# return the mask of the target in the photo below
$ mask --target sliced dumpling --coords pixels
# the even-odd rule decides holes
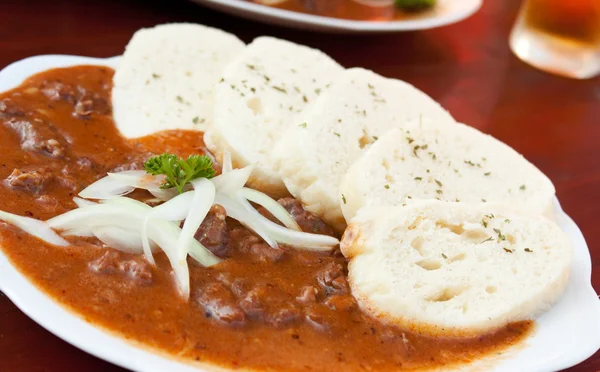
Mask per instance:
[[[223,68],[244,49],[244,43],[235,36],[220,30],[195,24],[178,23],[161,25],[137,31],[128,44],[114,76],[112,98],[116,126],[124,136],[131,138],[147,135],[161,130],[178,129],[204,130],[212,120],[213,104],[213,90],[220,77]]]
[[[329,90],[323,93],[315,103],[295,120],[294,124],[277,144],[272,156],[272,161],[292,195],[301,200],[307,209],[322,216],[328,223],[343,231],[345,223],[340,206],[340,198],[339,185],[343,176],[356,159],[377,139],[393,128],[404,127],[407,123],[416,122],[448,124],[454,124],[454,120],[446,110],[424,93],[411,85],[399,80],[385,78],[371,71],[357,68],[347,70],[336,79]]]
[[[491,331],[515,321],[529,320],[549,309],[564,291],[569,275],[573,251],[567,236],[556,224],[544,217],[516,213],[512,209],[490,204],[471,205],[467,204],[430,201],[403,207],[370,207],[362,209],[345,232],[341,245],[342,252],[349,258],[349,280],[353,294],[362,308],[374,316],[424,334],[440,335],[469,336]]]
[[[416,123],[390,132],[381,138],[353,164],[342,181],[338,197],[346,220],[350,221],[361,207],[373,205],[403,205],[426,199],[472,203],[502,202],[535,214],[550,214],[555,190],[551,181],[539,170],[513,149],[498,140],[471,127],[461,124],[447,126]]]
[[[230,151],[234,165],[241,167],[251,164],[257,164],[250,181],[251,186],[277,197],[288,194],[281,179],[268,160],[275,143],[288,128],[298,124],[296,117],[328,87],[336,75],[342,72],[343,68],[321,51],[286,41],[268,37],[259,37],[249,44],[243,53],[223,71],[222,81],[216,86],[215,119],[204,137],[208,147],[220,161],[225,151]]]

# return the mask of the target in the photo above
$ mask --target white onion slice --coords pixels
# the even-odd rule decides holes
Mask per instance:
[[[234,169],[226,173],[220,175],[211,179],[219,193],[227,195],[232,195],[237,193],[247,182],[254,168],[254,165],[250,165],[246,167],[239,169]]]
[[[125,204],[103,203],[72,210],[58,216],[52,218],[46,221],[50,227],[59,230],[68,230],[83,227],[108,226],[117,226],[131,230],[139,229],[142,221],[145,216],[144,213],[140,213],[139,207]]]
[[[117,227],[113,226],[100,226],[92,228],[93,234],[101,241],[108,246],[117,250],[127,253],[137,254],[142,253],[142,242],[140,234]]]
[[[122,197],[102,201],[103,204],[107,204],[118,205],[132,208],[139,211],[142,217],[142,222],[141,226],[138,230],[140,234],[143,252],[145,257],[150,264],[156,265],[150,243],[150,239],[147,232],[148,226],[149,214],[152,210],[152,208],[146,204],[135,199]]]
[[[208,267],[216,264],[222,261],[221,259],[216,256],[209,250],[203,245],[194,238],[188,248],[190,256],[198,262],[203,264],[203,266]]]
[[[183,221],[188,215],[193,203],[195,193],[193,190],[177,195],[177,196],[164,203],[152,208],[149,217],[152,218],[158,218],[170,221]]]
[[[308,233],[298,231],[294,231],[281,226],[269,220],[254,209],[248,201],[240,197],[238,197],[236,201],[243,206],[244,206],[254,219],[258,220],[264,227],[269,235],[275,240],[280,243],[303,249],[312,250],[327,251],[339,244],[339,240],[333,237],[325,235]]]
[[[140,232],[142,245],[142,249],[143,253],[146,258],[152,265],[156,265],[150,246],[150,241],[148,235],[148,228],[149,218],[147,214],[142,223],[142,227]]]
[[[225,150],[223,155],[222,166],[222,173],[227,173],[232,171],[233,169],[231,154],[229,150]]]
[[[284,224],[287,228],[298,231],[303,231],[287,210],[276,201],[267,195],[259,191],[244,187],[239,192],[240,196],[263,207],[269,212],[278,220]]]
[[[126,206],[137,209],[140,213],[143,212],[150,212],[153,208],[145,203],[132,198],[126,197],[118,197],[111,199],[101,200],[101,204],[117,205]]]
[[[215,204],[218,204],[225,208],[228,217],[235,219],[247,228],[251,230],[262,238],[267,244],[273,248],[278,248],[277,241],[272,238],[267,230],[261,222],[253,218],[250,212],[248,211],[241,205],[229,197],[221,194],[217,193],[215,200]]]
[[[82,198],[76,197],[74,197],[73,200],[74,202],[79,208],[91,205],[95,205],[96,203]]]
[[[107,173],[109,177],[122,183],[122,184],[142,189],[155,189],[160,188],[164,180],[165,176],[154,176],[148,173],[144,170],[131,170],[129,171],[115,172],[111,172]]]
[[[54,231],[51,228],[48,224],[42,221],[2,211],[0,211],[0,220],[10,224],[48,243],[59,246],[68,246],[69,244],[66,240],[61,237]]]
[[[161,175],[153,176],[142,170],[135,170],[131,171],[127,171],[112,173],[108,173],[108,176],[126,185],[146,190],[150,192],[154,196],[163,201],[166,201],[178,195],[177,190],[173,188],[169,189],[161,189],[160,187],[164,182],[165,176]]]
[[[79,197],[87,199],[109,199],[128,194],[134,190],[133,186],[125,185],[120,181],[107,176],[95,182],[90,185],[80,192]]]
[[[170,263],[178,283],[181,296],[185,299],[189,299],[190,291],[190,280],[189,269],[186,258],[179,257],[176,249],[179,238],[180,232],[172,229],[166,228],[159,222],[164,222],[166,221],[152,220],[148,221],[149,227],[148,234],[150,239],[157,243],[165,253]]]
[[[70,230],[83,227],[104,226],[118,226],[124,229],[132,231],[140,231],[148,211],[153,209],[149,206],[132,198],[115,198],[117,199],[104,200],[103,203],[83,208],[75,209],[46,221],[52,228],[60,230]],[[153,219],[148,221],[148,236],[150,240],[155,241],[164,251],[164,249],[153,237],[153,229],[159,229],[167,231],[173,236],[174,242],[171,248],[174,250],[177,245],[177,241],[181,232],[181,228],[175,223],[157,219]],[[196,259],[202,265],[208,267],[220,262],[221,260],[215,256],[198,242],[194,239],[190,248],[192,257]]]
[[[193,197],[192,202],[189,209],[189,213],[185,219],[179,239],[177,250],[180,258],[185,258],[188,254],[188,247],[194,239],[194,235],[205,218],[214,202],[215,196],[215,186],[211,181],[205,178],[201,178],[191,182],[194,188]]]
[[[160,188],[156,189],[149,189],[148,191],[154,196],[159,199],[163,201],[167,201],[177,196],[178,194],[176,188],[165,189],[161,189]]]
[[[81,228],[76,228],[62,231],[61,234],[63,237],[66,236],[88,237],[95,237],[95,236],[91,228],[87,227],[79,227]]]
[[[50,226],[56,229],[67,230],[84,227],[97,227],[116,226],[129,231],[141,231],[144,222],[149,212],[152,208],[136,200],[128,198],[116,198],[94,205],[72,210],[47,221]],[[182,230],[174,223],[157,219],[148,219],[147,233],[149,240],[155,242],[166,254],[174,271],[182,296],[187,299],[189,295],[189,271],[186,258],[178,256],[177,247]],[[189,249],[193,258],[205,266],[211,266],[221,261],[193,238]]]

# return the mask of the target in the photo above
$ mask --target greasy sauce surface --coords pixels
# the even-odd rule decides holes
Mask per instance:
[[[274,6],[278,8],[298,12],[322,16],[352,20],[367,21],[394,21],[415,19],[432,16],[437,10],[435,6],[433,8],[420,11],[405,11],[393,5],[376,6],[368,5],[368,1],[361,3],[354,0],[288,0]],[[259,3],[261,1],[253,1]]]
[[[100,273],[90,269],[90,265],[105,256],[110,249],[91,239],[72,239],[73,245],[66,248],[50,246],[0,221],[0,246],[15,266],[48,294],[92,323],[107,328],[129,339],[157,348],[178,358],[216,363],[228,367],[294,371],[306,370],[345,371],[416,369],[465,362],[489,353],[498,352],[523,339],[533,327],[531,322],[516,323],[490,335],[465,340],[425,337],[382,324],[364,315],[356,306],[349,294],[320,298],[311,305],[294,304],[303,318],[287,324],[271,324],[252,319],[242,324],[224,324],[200,306],[196,296],[211,285],[239,280],[246,286],[265,286],[285,299],[300,296],[303,288],[322,286],[322,273],[333,265],[345,269],[346,261],[339,253],[315,253],[286,249],[275,260],[262,258],[242,249],[233,249],[226,261],[211,268],[204,268],[190,262],[192,297],[188,304],[179,298],[165,256],[157,255],[158,268],[151,268],[152,281],[141,282],[125,277],[118,272]],[[130,169],[140,165],[149,153],[174,152],[182,156],[203,151],[202,133],[174,131],[130,141],[123,139],[115,129],[110,110],[110,91],[113,71],[104,67],[81,66],[71,68],[51,70],[32,77],[15,90],[0,95],[0,209],[44,220],[73,208],[72,198],[80,190],[112,169]],[[46,177],[34,189],[13,188],[7,181],[16,169],[21,172],[44,170]],[[37,143],[24,143],[24,128],[35,131]],[[125,259],[141,260],[131,255]]]

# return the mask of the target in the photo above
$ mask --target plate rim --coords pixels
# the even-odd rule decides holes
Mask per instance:
[[[222,367],[206,364],[186,363],[159,353],[143,345],[127,341],[115,333],[85,321],[83,316],[65,307],[36,286],[12,264],[0,248],[0,289],[23,313],[53,334],[74,346],[88,353],[117,365],[137,371],[161,371],[168,370],[180,372],[205,371],[228,371]],[[541,364],[534,364],[532,371],[547,372],[565,368],[578,364],[594,354],[600,347],[600,301],[591,283],[592,260],[591,255],[581,231],[574,222],[562,209],[555,198],[555,210],[557,222],[569,236],[575,251],[570,284],[576,279],[580,296],[584,296],[585,302],[579,311],[592,316],[591,323],[587,323],[585,341],[576,348],[572,345],[569,353],[565,355],[551,355]],[[99,65],[115,68],[119,62],[120,56],[108,58],[98,58],[67,55],[42,55],[30,57],[13,63],[0,70],[0,92],[12,89],[33,74],[52,68],[65,67],[77,65]],[[485,357],[481,362],[494,362],[492,370],[498,372],[511,371],[509,362],[517,360],[530,347],[530,343],[544,327],[539,327],[535,334],[530,336],[515,350],[509,350],[506,354],[509,359],[496,361]],[[565,301],[562,299],[549,311],[536,320],[536,324],[543,318],[551,314],[558,304]]]
[[[396,32],[421,30],[439,27],[459,22],[471,16],[481,8],[484,0],[458,0],[466,3],[470,6],[461,12],[451,13],[447,15],[440,15],[435,17],[412,20],[401,20],[381,22],[349,20],[303,13],[237,0],[192,0],[190,1],[245,18],[280,24],[280,25],[296,27],[301,26],[319,30],[374,33],[379,32]],[[291,22],[285,25],[284,21]]]

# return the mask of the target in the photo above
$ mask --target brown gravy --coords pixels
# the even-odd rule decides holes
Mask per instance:
[[[346,261],[339,253],[318,253],[285,249],[275,257],[255,252],[256,244],[250,247],[234,246],[223,263],[207,269],[191,263],[192,298],[187,304],[176,293],[167,259],[159,254],[156,268],[146,268],[149,280],[134,280],[118,270],[96,271],[91,268],[114,251],[91,239],[72,239],[73,246],[65,248],[50,246],[0,221],[0,245],[4,253],[21,272],[54,299],[92,323],[110,330],[124,337],[188,361],[204,361],[231,368],[293,371],[316,370],[330,371],[413,370],[468,362],[488,354],[500,352],[524,339],[533,328],[533,322],[521,322],[484,336],[468,339],[426,337],[380,323],[361,312],[351,296],[344,288]],[[47,71],[31,77],[18,88],[0,95],[0,209],[44,220],[73,208],[72,196],[111,169],[131,169],[139,166],[149,153],[173,152],[182,156],[203,151],[202,133],[181,131],[164,132],[138,140],[127,140],[119,135],[112,120],[110,98],[113,70],[104,67],[80,66]],[[293,318],[246,311],[246,319],[241,322],[224,323],[200,305],[203,291],[214,285],[233,289],[236,284],[253,289],[266,289],[270,307],[291,307]],[[15,169],[26,175],[40,169],[42,175],[16,182]],[[119,259],[145,266],[140,258],[119,253]],[[315,299],[302,297],[304,287],[315,288]],[[333,268],[341,272],[328,278]],[[258,300],[264,295],[255,291]]]

